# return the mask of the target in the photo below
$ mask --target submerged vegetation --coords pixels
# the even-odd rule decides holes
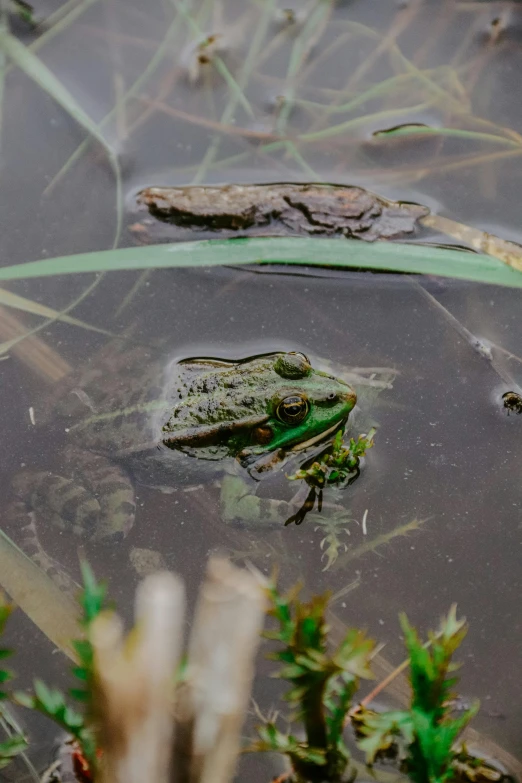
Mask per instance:
[[[376,645],[362,630],[348,629],[338,645],[332,649],[326,617],[330,594],[316,596],[306,603],[298,599],[299,586],[282,596],[272,581],[266,587],[270,615],[277,625],[263,635],[280,646],[268,656],[282,665],[273,675],[287,682],[290,688],[283,697],[293,711],[281,729],[281,709],[277,704],[258,730],[260,736],[245,749],[249,752],[278,752],[290,759],[291,771],[284,777],[300,783],[353,780],[358,766],[351,767],[356,746],[365,753],[368,766],[383,758],[395,760],[414,783],[449,783],[453,781],[499,781],[504,773],[492,763],[470,754],[459,737],[478,709],[478,703],[455,718],[453,712],[456,663],[451,660],[466,634],[465,620],[457,620],[455,607],[442,619],[440,629],[424,645],[404,615],[400,617],[410,666],[411,703],[408,709],[374,712],[368,705],[384,686],[378,686],[358,705],[355,699],[361,680],[373,679],[372,662],[377,653]],[[0,698],[39,712],[53,721],[76,742],[76,764],[81,763],[83,780],[98,779],[104,759],[100,749],[112,743],[99,732],[111,722],[104,719],[104,710],[112,709],[103,695],[102,683],[114,665],[119,665],[111,651],[112,617],[106,599],[106,586],[97,582],[88,564],[82,563],[83,585],[80,595],[82,638],[73,642],[78,662],[72,671],[82,686],[71,689],[70,694],[84,706],[79,712],[70,706],[64,693],[35,678],[33,692],[1,691]],[[28,747],[23,735],[13,735],[0,744],[0,765],[5,766]],[[0,633],[13,608],[3,600],[0,605]],[[130,656],[142,631],[137,626],[125,656]],[[0,680],[4,688],[13,675],[0,669]],[[180,681],[182,688],[192,668],[189,662]],[[100,629],[106,627],[107,637],[100,646]],[[351,740],[348,733],[350,723],[356,731]],[[2,648],[0,658],[5,658],[11,652]],[[96,627],[96,649],[92,646]],[[196,682],[204,675],[199,671]]]
[[[459,753],[456,743],[461,733],[478,710],[478,703],[454,718],[452,712],[457,695],[453,690],[458,680],[453,674],[458,667],[452,660],[453,655],[460,645],[466,633],[465,620],[457,620],[455,605],[446,616],[442,621],[439,632],[429,634],[428,645],[422,644],[415,629],[410,625],[405,615],[401,615],[400,620],[410,663],[410,679],[412,690],[412,701],[409,709],[378,713],[363,708],[355,716],[357,730],[362,737],[358,745],[366,754],[367,763],[373,764],[378,757],[390,755],[397,758],[415,783],[444,783],[458,777],[455,766]]]
[[[215,3],[198,0],[148,4],[147,13],[122,7],[110,27],[105,27],[104,3],[84,0],[67,4],[45,19],[35,19],[20,31],[9,15],[27,7],[25,3],[3,4],[0,22],[0,103],[3,155],[13,159],[15,171],[23,171],[26,144],[16,126],[33,127],[32,118],[8,110],[16,101],[30,112],[27,89],[49,95],[48,112],[59,111],[60,122],[46,116],[37,136],[53,153],[43,182],[35,181],[28,170],[28,187],[40,197],[43,232],[55,231],[54,209],[67,213],[71,189],[81,191],[86,169],[95,193],[107,190],[105,166],[108,162],[114,183],[107,199],[95,198],[106,209],[102,217],[95,209],[85,244],[77,247],[77,231],[71,253],[146,240],[147,226],[138,217],[124,233],[124,183],[128,148],[140,180],[150,179],[150,170],[140,171],[144,162],[170,184],[196,185],[209,181],[243,181],[246,169],[277,181],[362,182],[370,189],[394,188],[403,197],[415,201],[424,190],[432,200],[449,199],[445,209],[451,213],[460,176],[469,178],[468,196],[497,216],[503,209],[500,190],[513,187],[522,155],[521,134],[498,119],[495,100],[505,78],[504,55],[517,56],[510,43],[517,30],[510,4],[496,17],[485,3],[434,4],[418,2],[399,8],[385,3],[378,18],[369,17],[364,5],[356,9],[331,0],[315,0],[297,9],[281,9],[276,0]],[[456,252],[445,256],[429,245],[391,249],[385,244],[374,252],[360,250],[324,263],[445,275],[517,285],[516,275],[505,276],[501,263]],[[439,216],[427,216],[427,239],[446,233],[459,243],[490,254],[516,266],[521,260],[516,245]],[[84,297],[52,304],[44,314],[30,298],[23,301],[5,289],[1,304],[28,311],[45,320],[64,320]],[[72,60],[67,74],[59,72],[53,57],[80,33],[85,51],[71,47],[81,66]],[[256,260],[278,261],[278,247],[263,239],[255,247]],[[163,264],[155,249],[121,268],[141,269]],[[81,270],[81,260],[69,255],[43,275]],[[184,263],[198,265],[215,252],[207,245],[184,254]],[[108,255],[84,268],[93,272],[120,267],[120,257]],[[306,263],[317,263],[313,245],[303,245],[292,253]],[[79,209],[70,214],[76,226],[86,226],[89,210]],[[89,65],[105,68],[105,78],[91,82]],[[40,248],[13,254],[16,261],[40,255]],[[157,129],[168,125],[168,143],[157,145]],[[511,223],[509,208],[516,200],[508,196],[504,205],[506,223]],[[114,85],[105,93],[95,85]],[[14,207],[22,221],[26,210]],[[148,150],[157,151],[151,163]],[[74,142],[76,131],[85,138]],[[19,278],[11,272],[3,280]],[[85,298],[96,288],[86,287]]]
[[[68,373],[68,363],[35,334],[55,324],[107,334],[98,324],[73,315],[82,304],[88,308],[105,273],[119,273],[113,320],[150,281],[150,269],[257,264],[302,265],[440,276],[522,288],[521,247],[463,222],[517,239],[522,147],[517,101],[499,107],[499,97],[514,92],[508,75],[521,70],[517,3],[443,2],[380,3],[378,18],[368,17],[369,4],[316,0],[288,10],[275,0],[188,0],[110,5],[102,0],[70,0],[45,20],[35,19],[26,3],[16,1],[14,19],[8,3],[0,3],[0,142],[10,230],[2,232],[5,264],[0,270],[0,360],[27,345],[23,361],[49,383]],[[379,711],[357,706],[359,680],[369,678],[377,649],[364,633],[352,629],[335,648],[328,639],[326,595],[300,602],[295,592],[282,597],[273,585],[269,588],[280,677],[291,684],[286,698],[294,713],[285,727],[281,719],[267,720],[252,748],[281,752],[291,761],[287,779],[336,782],[351,776],[360,750],[371,765],[390,761],[415,783],[499,780],[503,773],[468,753],[461,735],[477,707],[458,713],[454,708],[453,656],[464,636],[465,626],[452,609],[425,645],[404,616],[401,620],[410,666],[412,702],[401,709]],[[268,236],[230,241],[205,239],[168,245],[124,248],[119,246],[154,241],[154,233],[131,193],[126,217],[124,190],[142,186],[158,176],[163,184],[179,185],[258,180],[357,183],[386,197],[425,203],[456,219],[427,214],[418,225],[414,244]],[[7,736],[0,743],[0,767],[26,752],[27,740],[8,711],[10,701],[44,714],[78,740],[86,764],[97,778],[99,758],[95,729],[95,682],[90,627],[105,611],[105,589],[84,566],[81,600],[83,637],[74,642],[76,686],[69,697],[37,679],[31,692],[11,691],[11,672],[2,664],[10,651],[0,648],[0,723]],[[325,570],[333,572],[421,527],[417,518],[347,548],[348,514],[335,512],[327,518],[309,519],[321,533]],[[329,452],[291,477],[309,485],[308,511],[325,486],[342,487],[356,476],[360,459],[373,442],[372,431],[345,446],[340,435]],[[507,413],[522,413],[521,389],[497,365],[520,358],[466,331],[465,338],[510,389],[502,398]],[[62,614],[44,607],[53,643],[63,644]],[[26,575],[0,535],[0,561]],[[40,582],[34,582],[30,618],[41,617]],[[0,633],[13,607],[0,603]],[[298,560],[295,541],[287,542],[289,563]],[[23,312],[23,321],[14,321],[4,308]],[[68,287],[53,278],[70,274]],[[442,304],[443,316],[458,321]],[[261,544],[278,551],[266,536]]]

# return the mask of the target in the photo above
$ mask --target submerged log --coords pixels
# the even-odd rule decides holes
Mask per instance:
[[[214,558],[208,564],[206,579],[200,591],[194,624],[189,644],[186,680],[179,696],[177,707],[177,731],[176,758],[178,783],[226,783],[232,779],[240,746],[240,733],[248,705],[254,673],[254,659],[259,643],[265,608],[265,596],[262,586],[252,574],[233,566],[225,560]]]
[[[421,205],[391,201],[356,186],[288,183],[276,183],[264,185],[246,185],[167,187],[148,187],[137,194],[137,205],[142,210],[147,210],[154,220],[143,220],[129,227],[139,242],[160,242],[219,235],[220,237],[273,235],[284,236],[336,236],[355,237],[368,241],[384,238],[398,238],[414,233],[419,219],[429,214],[429,209]]]
[[[171,753],[173,734],[174,674],[181,658],[184,609],[184,584],[174,575],[164,572],[149,576],[138,588],[135,607],[136,627],[128,639],[124,641],[122,621],[113,613],[103,613],[94,621],[91,632],[96,674],[94,701],[96,708],[95,722],[98,736],[98,745],[102,753],[99,778],[102,783],[142,783],[147,780],[156,783],[168,783],[170,776]]]
[[[104,612],[92,623],[90,637],[94,652],[95,681],[93,702],[96,706],[94,721],[101,758],[96,780],[102,783],[171,783],[227,783],[232,779],[240,746],[240,734],[249,700],[254,672],[254,659],[259,643],[265,608],[265,597],[262,585],[255,576],[218,558],[212,558],[208,564],[206,580],[200,590],[194,625],[189,642],[187,663],[182,686],[175,686],[183,647],[184,587],[180,579],[164,571],[147,577],[138,589],[135,608],[136,626],[125,639],[121,619],[114,612]]]

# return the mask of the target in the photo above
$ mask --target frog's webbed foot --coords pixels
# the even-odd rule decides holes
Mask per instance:
[[[45,471],[23,471],[13,478],[13,489],[18,498],[23,501],[29,509],[37,512],[38,518],[92,540],[105,540],[124,536],[133,524],[135,513],[135,503],[134,490],[130,479],[122,469],[103,456],[70,448],[64,454],[68,477]]]
[[[47,574],[60,589],[70,595],[74,595],[79,591],[80,587],[72,578],[58,561],[48,555],[41,543],[38,535],[35,512],[31,511],[23,501],[18,500],[13,502],[6,508],[5,517],[12,528],[16,528],[20,532],[17,536],[18,543],[24,553],[33,560],[38,567]]]
[[[226,522],[238,521],[244,523],[267,524],[284,524],[286,520],[295,510],[294,505],[286,501],[256,497],[252,492],[252,488],[239,476],[228,475],[223,478],[221,489],[221,517]]]
[[[85,488],[96,500],[99,506],[99,517],[93,538],[97,540],[120,538],[127,535],[134,523],[136,507],[134,486],[127,472],[120,466],[104,456],[71,448],[66,451],[66,457],[70,462],[76,481],[81,480]]]

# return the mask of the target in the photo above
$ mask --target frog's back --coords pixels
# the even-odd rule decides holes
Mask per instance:
[[[51,396],[43,408],[40,419],[43,423],[61,418],[68,434],[68,439],[84,449],[115,456],[147,450],[157,445],[161,431],[160,423],[166,414],[167,406],[164,379],[164,370],[161,362],[153,350],[143,346],[135,346],[132,350],[118,351],[112,343],[108,348],[96,355],[82,368],[65,379]]]

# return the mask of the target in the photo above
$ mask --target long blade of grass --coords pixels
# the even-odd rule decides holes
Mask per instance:
[[[377,138],[386,137],[397,137],[427,135],[434,135],[463,138],[471,140],[483,141],[502,144],[513,147],[520,147],[521,145],[517,141],[493,134],[485,133],[458,128],[440,127],[417,125],[412,124],[401,126],[387,130],[376,131],[373,135]]]
[[[180,27],[177,17],[167,29],[163,40],[159,43],[155,53],[145,68],[140,74],[135,81],[107,114],[103,117],[98,126],[98,132],[111,122],[118,112],[126,107],[127,102],[137,93],[142,86],[152,75],[171,46],[174,50],[175,44],[174,36],[178,32]],[[90,140],[86,139],[76,149],[49,183],[44,191],[44,195],[50,193],[56,184],[67,172],[77,159],[78,160],[88,147]]]
[[[18,548],[14,542],[0,529],[0,585],[11,598],[27,615],[49,639],[69,657],[74,659],[74,654],[69,641],[77,637],[79,609],[73,599],[60,590],[50,578]]]
[[[80,125],[90,134],[95,137],[107,152],[111,159],[116,157],[114,151],[99,131],[97,126],[85,112],[70,93],[44,63],[15,37],[5,29],[0,29],[0,51],[4,52],[25,74],[47,93]]]
[[[14,734],[19,735],[23,735],[24,731],[22,726],[16,719],[11,708],[3,701],[0,705],[0,724],[8,738]],[[31,780],[35,783],[40,783],[40,776],[27,753],[21,752],[18,757],[25,765],[27,769],[27,778]]]
[[[45,320],[36,326],[22,334],[15,336],[6,342],[0,343],[0,356],[12,350],[23,341],[36,334],[43,329],[48,327],[57,320],[54,316]],[[70,304],[57,314],[59,317],[66,315],[88,297],[92,291],[96,288],[103,278],[103,274],[96,277],[94,281],[89,284],[80,295],[73,300]]]
[[[50,319],[57,320],[92,331],[103,334],[110,335],[108,331],[89,324],[81,320],[72,317],[29,299],[25,298],[10,291],[0,288],[0,304],[11,308],[20,310],[38,316]]]
[[[443,276],[522,288],[522,275],[497,259],[487,255],[427,245],[406,244],[387,242],[368,243],[358,240],[302,238],[242,238],[233,240],[210,240],[103,251],[26,263],[0,269],[0,280],[17,280],[58,275],[140,269],[224,266],[248,264],[274,264],[328,267],[347,269],[363,269]]]
[[[240,103],[246,113],[252,120],[255,116],[252,108],[245,96],[242,87],[236,80],[226,65],[222,58],[217,55],[212,58],[214,66],[226,83],[231,93],[239,104]],[[179,15],[183,17],[190,27],[195,36],[204,38],[204,34],[196,20],[182,2],[178,0],[170,0]]]
[[[46,65],[29,49],[24,45],[4,27],[0,29],[0,52],[6,56],[43,90],[48,94],[82,127],[94,138],[100,143],[105,150],[114,173],[116,184],[116,212],[117,216],[115,236],[113,246],[117,246],[121,231],[123,205],[121,189],[121,171],[116,153],[100,132],[96,124],[85,112],[72,95]]]
[[[5,84],[5,79],[7,71],[7,58],[4,52],[0,50],[0,154],[4,153],[3,152],[2,146],[3,128],[4,106]],[[0,33],[3,32],[8,31],[8,12],[7,3],[2,1],[0,4]]]

